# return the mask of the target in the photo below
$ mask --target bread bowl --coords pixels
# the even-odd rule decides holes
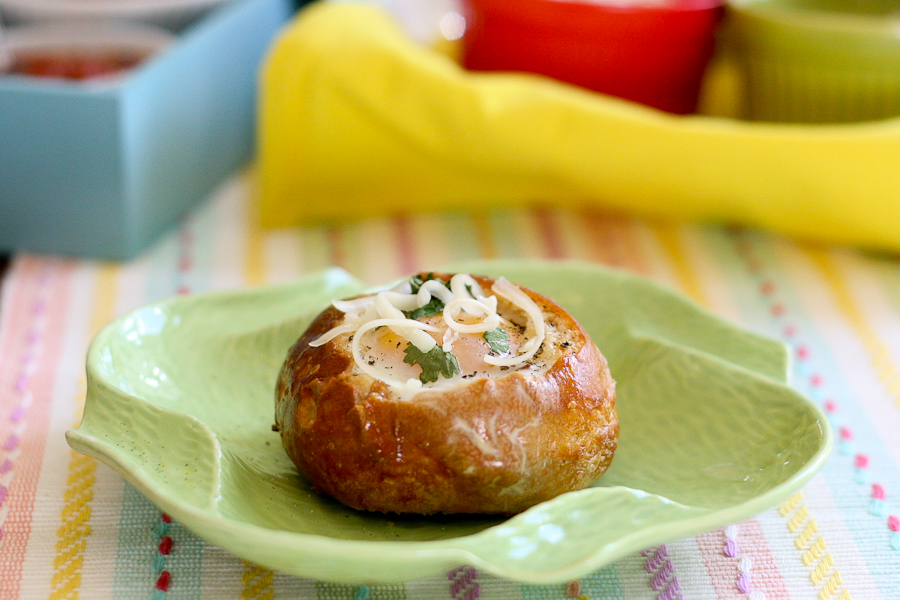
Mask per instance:
[[[615,385],[604,357],[576,320],[552,300],[504,280],[475,275],[418,273],[392,290],[335,302],[319,314],[291,348],[279,374],[275,392],[275,424],[287,454],[314,488],[353,508],[391,513],[469,513],[514,514],[565,492],[588,487],[608,468],[617,446],[618,424],[615,407]]]

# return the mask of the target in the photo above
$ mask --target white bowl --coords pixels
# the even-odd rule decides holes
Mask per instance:
[[[181,28],[210,8],[226,0],[0,0],[0,10],[5,18],[12,22],[23,22],[72,19],[107,19],[139,21],[173,29]]]

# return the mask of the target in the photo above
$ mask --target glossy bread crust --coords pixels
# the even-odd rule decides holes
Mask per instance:
[[[549,354],[550,367],[539,374],[515,370],[501,377],[469,379],[445,390],[421,391],[408,401],[400,398],[388,385],[357,370],[345,335],[314,349],[308,343],[342,322],[343,314],[331,306],[321,313],[291,349],[279,375],[276,392],[276,424],[288,455],[316,489],[353,508],[395,513],[480,513],[513,514],[565,492],[586,488],[608,468],[617,446],[618,424],[615,408],[615,385],[603,356],[578,323],[556,303],[532,291],[522,288],[542,309],[549,332],[541,352]],[[493,279],[475,277],[488,294]]]

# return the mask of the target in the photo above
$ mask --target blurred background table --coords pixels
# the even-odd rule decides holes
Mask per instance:
[[[760,231],[708,225],[660,223],[589,211],[528,208],[386,217],[325,226],[263,230],[254,225],[253,171],[236,175],[160,242],[131,262],[116,263],[24,254],[13,255],[2,281],[0,324],[0,599],[239,599],[297,598],[326,600],[499,599],[732,599],[889,600],[900,598],[900,370],[900,269],[896,257],[874,255],[844,247],[818,247]],[[147,303],[171,296],[285,281],[325,267],[338,266],[375,285],[421,269],[436,269],[451,261],[492,257],[588,261],[625,269],[673,287],[731,322],[788,343],[793,355],[793,386],[820,404],[835,427],[836,450],[824,469],[800,493],[748,521],[638,553],[568,585],[536,586],[502,580],[465,566],[440,576],[398,585],[347,586],[289,577],[246,562],[204,542],[162,513],[110,468],[68,449],[63,433],[78,424],[84,404],[84,357],[93,334],[113,317]]]

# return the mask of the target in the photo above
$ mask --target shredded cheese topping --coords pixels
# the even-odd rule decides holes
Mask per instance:
[[[501,277],[492,287],[493,291],[524,311],[529,318],[528,325],[533,328],[533,336],[519,349],[524,352],[515,357],[501,358],[486,355],[484,359],[488,364],[511,367],[526,362],[534,356],[543,342],[546,334],[546,330],[542,312],[533,300],[518,287]]]
[[[462,273],[453,275],[448,286],[443,280],[431,279],[422,282],[414,294],[412,281],[405,281],[393,289],[350,300],[333,300],[332,305],[346,315],[343,322],[308,344],[312,347],[318,347],[342,335],[352,334],[351,350],[356,366],[363,372],[394,387],[407,390],[418,390],[423,384],[417,379],[402,380],[392,377],[367,362],[361,354],[361,341],[364,334],[379,327],[386,327],[425,354],[438,344],[429,333],[439,332],[438,328],[407,316],[404,312],[411,312],[426,306],[436,297],[443,304],[442,317],[448,328],[442,338],[441,350],[449,353],[460,334],[485,333],[501,326],[501,318],[497,311],[498,295],[519,309],[527,316],[526,334],[527,340],[519,349],[519,353],[511,356],[484,355],[483,359],[486,364],[508,368],[521,365],[533,358],[544,342],[546,329],[542,311],[532,299],[520,288],[502,277],[495,281],[491,289],[493,295],[488,296],[475,279],[468,274]]]

